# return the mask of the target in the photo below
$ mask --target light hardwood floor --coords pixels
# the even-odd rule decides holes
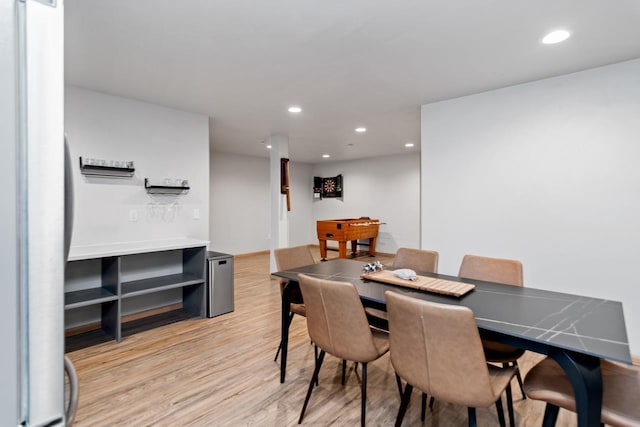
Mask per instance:
[[[296,316],[291,326],[289,356],[286,383],[279,384],[279,364],[273,361],[280,334],[280,295],[277,280],[270,279],[268,254],[235,258],[235,312],[210,319],[190,319],[127,336],[119,343],[109,342],[67,353],[77,368],[80,386],[80,400],[75,422],[77,426],[153,425],[242,426],[296,426],[313,367],[313,348],[309,342],[304,318]],[[314,391],[302,425],[311,426],[358,426],[360,418],[360,369],[356,373],[350,363],[345,387],[340,385],[340,361],[328,355],[320,374],[320,385]],[[399,404],[399,400],[389,356],[385,356],[370,365],[368,379],[367,426],[390,426],[394,423]],[[403,426],[464,426],[467,422],[467,409],[437,401],[423,425],[420,419],[419,392],[415,392]],[[515,380],[513,384],[517,426],[540,426],[544,408],[544,403],[522,399]],[[479,426],[498,426],[495,407],[477,410]],[[572,426],[576,424],[575,415],[561,410],[557,426]],[[525,373],[541,356],[527,353],[521,361],[521,367]],[[379,257],[382,262],[388,262],[389,258]]]

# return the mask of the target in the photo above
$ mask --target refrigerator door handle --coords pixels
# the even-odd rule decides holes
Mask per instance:
[[[65,194],[64,221],[65,219],[64,234],[64,261],[67,261],[70,248],[73,229],[74,207],[74,194],[73,181],[72,164],[66,132],[64,138],[64,148],[65,160],[64,164]]]

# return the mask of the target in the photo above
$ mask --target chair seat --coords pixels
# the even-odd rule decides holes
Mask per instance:
[[[384,311],[375,309],[370,307],[365,307],[365,313],[371,327],[373,327],[383,331],[388,332],[388,314]]]
[[[371,330],[373,337],[374,344],[380,356],[386,353],[389,349],[389,334],[385,331],[381,331],[372,327]]]
[[[500,396],[503,390],[505,390],[507,386],[515,375],[516,367],[498,367],[488,364],[490,379],[492,387],[494,391],[494,398],[492,403],[496,401]]]
[[[624,366],[603,360],[600,365],[603,379],[603,401],[601,421],[606,424],[617,426],[640,426],[640,405],[637,400],[640,395],[640,370]],[[575,412],[576,407],[573,389],[562,368],[552,359],[546,358],[530,370],[526,376],[524,386],[526,393],[530,398],[544,401],[556,406]]]
[[[290,312],[293,313],[297,314],[301,316],[306,317],[306,308],[304,304],[291,303],[290,306]]]
[[[485,339],[482,339],[482,343],[486,358],[488,362],[502,363],[513,362],[524,354],[524,350],[505,344]]]
[[[383,319],[388,321],[388,316],[386,312],[382,310],[375,309],[371,307],[365,307],[365,311],[367,315],[370,315],[378,318]]]

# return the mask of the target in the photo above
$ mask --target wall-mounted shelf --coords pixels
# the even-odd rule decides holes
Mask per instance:
[[[133,161],[109,161],[89,158],[85,159],[81,156],[79,158],[81,174],[91,176],[116,177],[133,177],[135,170]]]
[[[179,180],[178,179],[179,183],[171,184],[151,184],[148,178],[145,178],[145,188],[148,194],[154,194],[175,194],[174,195],[186,193],[190,188],[187,180]]]

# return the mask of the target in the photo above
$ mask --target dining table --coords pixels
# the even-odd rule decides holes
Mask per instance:
[[[622,303],[615,301],[534,288],[513,286],[453,276],[416,271],[417,275],[452,281],[469,283],[475,286],[471,291],[460,297],[441,294],[362,278],[364,262],[351,259],[334,259],[325,262],[277,272],[271,274],[289,281],[282,291],[280,383],[285,382],[288,343],[289,309],[292,294],[299,291],[298,274],[303,274],[322,279],[349,282],[356,286],[363,305],[386,311],[385,292],[395,292],[419,299],[435,302],[465,306],[472,310],[482,337],[548,356],[557,361],[572,384],[575,395],[578,426],[583,427],[600,426],[603,390],[600,360],[606,359],[632,365],[632,360],[627,336]]]

